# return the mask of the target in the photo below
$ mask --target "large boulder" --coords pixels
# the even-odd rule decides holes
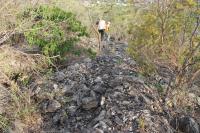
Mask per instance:
[[[181,117],[176,117],[172,120],[170,124],[171,124],[171,125],[174,129],[178,129],[180,131],[184,133],[200,133],[199,126],[197,122],[191,117],[187,116],[183,116]]]

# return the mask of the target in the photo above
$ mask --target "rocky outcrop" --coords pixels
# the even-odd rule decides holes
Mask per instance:
[[[188,133],[198,133],[200,132],[198,123],[192,118],[188,116],[179,116],[181,117],[176,117],[171,121],[171,125],[175,128],[173,129],[177,129],[181,131],[181,132]]]
[[[188,133],[198,133],[198,123],[191,117],[185,117],[178,119],[180,127],[179,125],[173,124],[177,119],[171,119],[170,109],[159,96],[155,87],[137,72],[137,64],[125,54],[126,45],[118,43],[114,45],[110,43],[113,46],[105,46],[106,49],[103,54],[92,60],[88,58],[76,63],[70,65],[66,68],[56,73],[45,83],[35,88],[33,92],[33,96],[41,101],[40,106],[42,113],[44,125],[43,128],[44,132],[51,132],[56,131],[74,133],[106,133],[127,132],[134,133],[145,132],[152,133],[156,132],[163,133],[173,133],[176,129]]]

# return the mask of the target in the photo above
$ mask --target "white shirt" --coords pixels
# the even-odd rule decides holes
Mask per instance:
[[[104,20],[100,20],[98,25],[98,29],[101,30],[106,29],[106,22]]]

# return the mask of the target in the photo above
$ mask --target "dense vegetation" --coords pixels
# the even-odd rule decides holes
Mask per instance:
[[[82,54],[89,55],[90,58],[95,58],[96,54],[93,49],[89,47],[85,48],[81,46],[78,48],[74,47],[83,39],[88,40],[87,45],[93,38],[96,47],[98,47],[97,39],[98,35],[95,25],[96,20],[100,17],[111,22],[111,27],[109,33],[116,41],[123,41],[128,43],[127,53],[137,62],[139,74],[148,78],[158,74],[160,71],[160,66],[166,67],[172,74],[166,90],[163,91],[162,84],[156,83],[155,85],[159,92],[166,92],[162,96],[170,95],[168,91],[171,91],[172,97],[180,96],[178,100],[185,104],[178,107],[186,109],[187,107],[194,108],[193,104],[187,103],[187,100],[182,100],[189,93],[189,89],[193,87],[200,74],[200,11],[200,3],[196,0],[156,0],[152,2],[143,4],[137,3],[133,0],[129,0],[123,4],[116,4],[114,0],[107,2],[94,2],[90,5],[83,5],[79,0],[50,0],[47,2],[40,0],[34,4],[30,1],[17,0],[14,3],[12,0],[7,2],[0,1],[1,8],[0,9],[0,46],[6,44],[7,47],[0,48],[0,85],[3,84],[9,88],[6,92],[9,94],[10,102],[8,107],[4,113],[0,114],[0,132],[7,131],[13,123],[19,120],[28,126],[37,125],[35,121],[39,121],[41,117],[37,105],[40,101],[31,98],[31,93],[29,89],[31,81],[45,79],[54,72],[54,68],[58,69],[55,62],[52,63],[52,59],[60,57],[65,61],[71,53],[81,57]],[[37,54],[30,54],[24,53],[12,47],[12,37],[17,34],[21,34],[26,45],[39,47],[41,51]],[[172,107],[172,100],[165,101]],[[145,128],[142,121],[141,127]],[[118,64],[122,63],[120,59]],[[49,65],[49,58],[51,65]]]
[[[198,3],[192,0],[188,0],[182,1],[174,0],[176,1],[157,2],[149,5],[144,9],[140,9],[138,15],[139,13],[136,23],[132,23],[130,27],[130,34],[132,38],[129,45],[129,50],[130,54],[134,56],[141,65],[142,65],[143,69],[142,71],[147,74],[151,74],[151,72],[155,72],[157,70],[155,68],[157,64],[163,63],[168,64],[167,66],[173,70],[176,75],[176,79],[172,81],[175,86],[191,83],[197,73],[199,73],[199,55],[200,57],[199,48],[199,41],[200,37],[198,32],[199,30],[199,12]]]

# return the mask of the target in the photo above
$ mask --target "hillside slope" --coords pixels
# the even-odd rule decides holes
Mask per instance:
[[[192,117],[191,113],[182,112],[180,109],[165,99],[161,98],[154,84],[157,80],[151,81],[144,77],[137,71],[138,67],[134,60],[128,57],[124,52],[128,44],[116,42],[118,43],[110,43],[105,46],[101,55],[92,60],[88,58],[78,62],[74,63],[54,74],[46,81],[41,84],[36,85],[33,92],[34,99],[40,99],[39,107],[43,118],[43,123],[42,130],[45,132],[58,132],[56,131],[75,133],[73,132],[82,133],[99,133],[108,132],[112,133],[119,132],[130,132],[134,133],[145,132],[152,133],[156,132],[163,133],[173,133],[177,130],[187,133],[199,133],[198,117],[199,113],[195,108],[194,112],[197,114]]]

